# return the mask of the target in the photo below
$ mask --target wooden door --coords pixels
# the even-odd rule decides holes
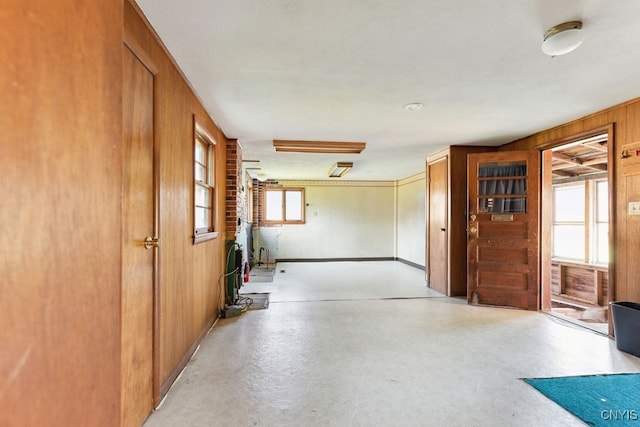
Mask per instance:
[[[504,152],[469,154],[468,159],[468,186],[469,206],[468,239],[468,300],[472,304],[498,305],[538,311],[540,304],[539,269],[539,151]]]
[[[154,260],[157,250],[154,246],[154,211],[153,104],[153,75],[125,46],[123,56],[123,207],[122,254],[122,308],[121,426],[139,426],[153,410],[153,300]],[[152,239],[145,245],[146,238]]]
[[[427,284],[433,289],[448,296],[448,244],[447,240],[448,194],[448,155],[441,159],[428,165],[428,213],[427,228],[428,232],[427,249],[428,262],[427,267]]]

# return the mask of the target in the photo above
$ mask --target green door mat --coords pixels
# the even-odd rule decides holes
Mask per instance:
[[[525,378],[524,381],[531,385],[547,397],[555,402],[590,426],[640,426],[640,374],[619,374],[542,378]]]

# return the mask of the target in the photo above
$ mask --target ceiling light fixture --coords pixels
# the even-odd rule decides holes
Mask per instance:
[[[416,111],[421,109],[425,106],[421,103],[410,103],[405,105],[405,109],[409,110],[410,111]]]
[[[360,142],[347,142],[325,141],[299,141],[273,140],[273,145],[276,152],[314,153],[345,154],[360,154],[366,147],[366,143]]]
[[[574,50],[581,45],[584,39],[584,34],[582,30],[582,22],[578,21],[570,21],[554,26],[546,32],[543,39],[542,48],[543,53],[553,57],[566,54]]]
[[[337,163],[333,165],[329,171],[329,177],[334,178],[339,178],[345,175],[353,166],[353,162],[337,162]]]

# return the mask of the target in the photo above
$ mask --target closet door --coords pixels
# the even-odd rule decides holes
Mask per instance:
[[[427,170],[428,204],[427,245],[427,280],[428,286],[444,295],[448,295],[449,282],[448,273],[449,254],[448,239],[448,161],[450,157],[446,156],[428,165]]]
[[[154,224],[154,145],[153,122],[153,76],[126,46],[123,50],[123,216],[122,253],[122,403],[121,426],[139,426],[153,410],[153,337],[154,267],[159,245]]]

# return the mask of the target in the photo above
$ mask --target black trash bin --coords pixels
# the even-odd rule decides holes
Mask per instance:
[[[631,302],[610,302],[612,313],[616,346],[620,350],[634,355],[640,357],[640,304]]]

